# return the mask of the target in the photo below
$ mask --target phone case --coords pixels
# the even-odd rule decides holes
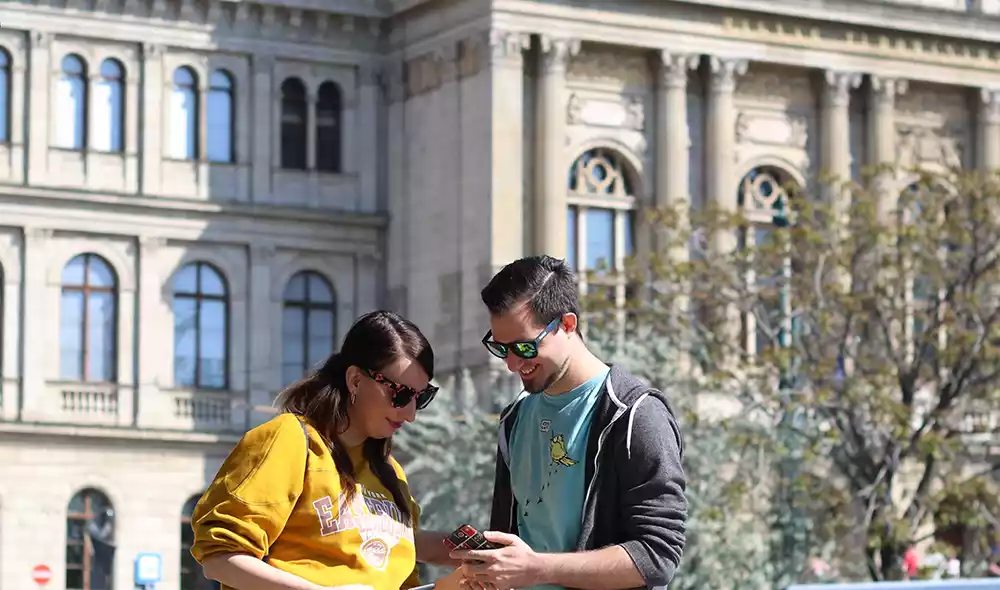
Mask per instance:
[[[451,551],[461,548],[465,550],[486,549],[500,549],[502,546],[487,541],[484,536],[480,532],[470,525],[464,524],[457,529],[444,540],[444,545]]]

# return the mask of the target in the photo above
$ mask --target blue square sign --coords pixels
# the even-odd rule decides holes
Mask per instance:
[[[162,580],[162,558],[160,554],[152,553],[142,553],[137,555],[135,562],[135,584],[143,586],[156,584]]]

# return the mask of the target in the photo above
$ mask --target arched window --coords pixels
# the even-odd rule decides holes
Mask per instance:
[[[201,498],[201,494],[190,497],[183,507],[180,522],[180,536],[181,540],[180,555],[180,590],[218,590],[220,586],[217,582],[208,579],[204,576],[202,568],[193,557],[190,551],[194,540],[192,525],[192,519],[194,511]]]
[[[794,329],[790,319],[790,295],[787,288],[793,268],[793,261],[790,250],[787,254],[773,250],[772,246],[776,229],[789,226],[791,210],[791,198],[788,191],[790,179],[782,170],[764,167],[751,170],[741,181],[738,200],[748,224],[741,232],[739,239],[739,247],[754,249],[761,253],[760,262],[755,263],[754,278],[761,294],[761,306],[743,317],[744,346],[751,355],[769,348],[790,344]]]
[[[173,282],[174,342],[174,364],[175,386],[204,389],[226,389],[228,385],[228,289],[221,273],[208,263],[197,262],[186,265],[176,273]]]
[[[197,75],[191,67],[184,66],[176,69],[173,76],[173,85],[170,109],[171,156],[176,159],[191,160],[198,158],[198,112],[199,108]]]
[[[326,358],[334,350],[336,333],[336,299],[331,285],[325,278],[313,271],[298,272],[291,279],[285,288],[282,332],[283,366],[283,380],[286,384],[300,378],[312,367]]]
[[[70,590],[113,590],[114,566],[115,512],[108,498],[102,493],[94,489],[85,489],[74,495],[68,504],[66,554],[66,576],[65,589]]]
[[[234,144],[235,113],[234,108],[234,85],[232,76],[226,70],[216,69],[210,75],[207,108],[207,157],[209,161],[230,163],[235,161]]]
[[[60,317],[60,375],[63,380],[86,382],[113,382],[116,378],[117,326],[117,277],[108,262],[96,254],[86,253],[72,258],[63,269],[62,278]]]
[[[64,57],[61,64],[61,73],[57,89],[57,128],[56,145],[62,149],[83,150],[86,144],[87,78],[87,73],[84,61],[77,55],[71,54]]]
[[[334,83],[328,81],[320,85],[318,93],[316,131],[316,165],[319,170],[336,173],[341,172],[341,136],[342,132],[341,125],[342,102],[340,88]]]
[[[571,166],[568,177],[567,248],[567,262],[576,270],[618,269],[624,260],[634,252],[633,210],[637,204],[630,175],[621,156],[613,151],[598,148],[583,153]]]
[[[281,167],[287,169],[305,170],[307,166],[306,150],[307,142],[306,126],[307,122],[307,107],[306,90],[302,81],[296,78],[289,78],[284,81],[281,87],[281,122],[280,149]]]
[[[97,150],[107,152],[122,152],[124,147],[124,68],[119,62],[113,59],[106,59],[100,66],[100,76],[95,86],[95,112],[93,147]]]
[[[10,110],[11,86],[11,61],[10,54],[4,49],[0,47],[0,143],[8,143],[11,141],[10,130],[11,114]]]

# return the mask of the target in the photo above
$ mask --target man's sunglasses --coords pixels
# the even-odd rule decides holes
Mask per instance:
[[[434,398],[439,389],[437,386],[429,385],[422,391],[418,391],[408,386],[397,383],[387,378],[379,372],[369,369],[365,369],[368,376],[378,383],[386,385],[392,392],[391,402],[394,408],[400,408],[408,406],[411,401],[416,397],[416,404],[418,411],[426,408]]]
[[[492,329],[487,332],[482,341],[491,354],[502,359],[507,358],[509,352],[523,359],[531,359],[537,357],[539,345],[544,338],[558,327],[563,316],[559,316],[551,321],[546,327],[534,340],[528,341],[521,341],[509,343],[503,343],[492,340]]]

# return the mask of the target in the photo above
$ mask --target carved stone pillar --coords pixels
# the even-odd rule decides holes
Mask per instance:
[[[524,94],[523,85],[524,51],[530,48],[530,37],[527,33],[491,30],[486,41],[485,52],[492,81],[491,171],[491,244],[490,263],[495,266],[505,264],[524,255],[525,230],[524,213]]]
[[[31,44],[30,53],[31,66],[28,72],[29,85],[28,118],[32,122],[28,127],[28,182],[32,185],[46,184],[49,141],[49,117],[46,106],[51,103],[49,89],[56,86],[50,83],[51,72],[50,61],[51,35],[33,31],[30,35]]]
[[[737,208],[737,180],[735,176],[735,132],[736,112],[734,104],[734,95],[737,76],[744,75],[748,68],[748,60],[723,59],[712,56],[710,60],[711,72],[708,95],[706,148],[707,156],[706,192],[706,205],[721,211],[735,212]],[[716,232],[710,239],[710,247],[715,251],[724,251],[735,247],[737,237],[729,232]]]
[[[272,121],[274,110],[274,88],[272,76],[274,61],[272,57],[255,55],[252,59],[253,87],[252,128],[253,135],[252,150],[252,198],[255,203],[266,203],[270,201],[272,172],[271,149],[276,143],[272,137],[275,127]]]
[[[379,90],[381,68],[378,62],[362,64],[359,69],[358,100],[358,124],[354,131],[358,139],[358,151],[362,156],[360,160],[356,159],[359,174],[361,211],[377,211],[383,203],[379,203],[380,196],[379,181],[379,164],[384,158],[379,145],[380,115],[382,111],[382,103]]]
[[[49,335],[51,313],[50,304],[54,302],[50,296],[46,272],[47,251],[54,231],[46,228],[26,228],[24,235],[23,335],[21,341],[23,356],[22,393],[21,403],[18,409],[18,420],[37,421],[44,420],[46,377],[45,370],[52,364],[47,361],[47,343],[53,336]],[[58,343],[58,333],[54,337]]]
[[[982,88],[981,93],[981,102],[979,111],[978,142],[978,166],[982,171],[994,172],[1000,169],[1000,89]]]
[[[534,246],[536,253],[549,255],[559,258],[565,258],[567,249],[566,204],[566,181],[568,164],[565,160],[566,106],[566,70],[569,59],[580,51],[580,41],[541,35],[541,43],[536,122],[537,142]]]
[[[144,113],[154,113],[158,115],[144,117],[142,138],[142,172],[140,183],[140,194],[157,194],[161,189],[162,147],[163,143],[162,130],[162,116],[159,115],[165,107],[163,99],[164,93],[163,66],[162,57],[164,49],[161,45],[143,44],[143,87]]]
[[[163,291],[170,277],[161,273],[161,255],[166,243],[165,238],[150,236],[139,237],[138,258],[139,273],[138,296],[138,373],[136,377],[137,389],[136,397],[138,424],[141,428],[148,424],[155,424],[157,417],[149,414],[157,408],[152,402],[163,384],[173,383],[166,360],[172,357],[173,351],[164,346],[163,334],[172,332],[173,328],[167,319],[173,316],[168,304],[164,302]]]
[[[700,60],[699,55],[678,54],[665,50],[660,53],[660,74],[658,78],[656,144],[657,163],[656,170],[656,203],[658,207],[682,205],[685,211],[690,201],[689,171],[689,154],[690,138],[687,117],[687,92],[688,70],[696,69]]]
[[[254,319],[248,326],[248,341],[250,364],[248,375],[248,412],[246,418],[252,427],[274,416],[257,412],[252,408],[271,405],[273,395],[284,385],[282,375],[280,315],[274,315],[275,304],[273,300],[274,288],[272,271],[276,253],[275,245],[268,243],[255,243],[249,248],[249,263],[250,267],[248,297],[249,317]],[[283,286],[278,288],[279,293]]]
[[[850,209],[850,195],[841,190],[843,183],[850,181],[852,160],[850,138],[850,101],[851,91],[860,87],[862,79],[860,74],[827,70],[825,74],[825,86],[823,94],[821,118],[821,167],[824,173],[830,176],[830,184],[824,187],[825,195],[828,204],[842,214]]]
[[[895,164],[897,136],[895,114],[895,101],[897,96],[906,93],[908,86],[907,80],[883,78],[873,75],[871,78],[868,119],[868,148],[869,164],[875,166],[891,167]],[[878,174],[874,180],[875,191],[878,196],[878,215],[887,215],[895,208],[898,200],[893,180],[894,172],[887,169]]]

